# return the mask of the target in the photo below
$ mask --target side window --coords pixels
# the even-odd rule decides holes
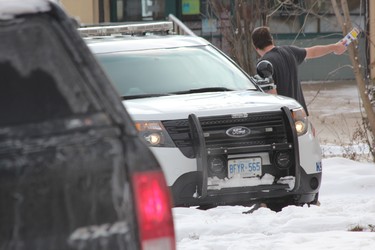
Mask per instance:
[[[81,68],[74,62],[72,53],[58,36],[58,32],[51,30],[54,26],[42,24],[50,20],[46,18],[36,17],[34,19],[13,25],[12,21],[0,31],[1,42],[0,49],[0,127],[21,124],[40,122],[50,119],[63,118],[68,116],[92,113],[101,109],[89,90]]]

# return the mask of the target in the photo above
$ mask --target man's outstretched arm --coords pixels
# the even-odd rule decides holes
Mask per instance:
[[[323,45],[311,46],[313,47],[306,48],[306,59],[316,58],[324,56],[328,54],[333,53],[337,55],[341,55],[342,54],[346,51],[347,47],[345,45],[345,41],[343,40],[333,44]]]

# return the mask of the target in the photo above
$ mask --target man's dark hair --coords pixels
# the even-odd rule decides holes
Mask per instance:
[[[252,37],[253,45],[256,47],[254,48],[263,49],[268,46],[273,44],[273,40],[272,36],[268,27],[263,26],[261,27],[255,28],[252,33]]]

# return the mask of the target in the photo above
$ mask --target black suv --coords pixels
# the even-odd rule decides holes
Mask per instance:
[[[120,101],[118,95],[76,30],[75,22],[55,3],[41,0],[37,1],[20,1],[15,4],[10,1],[0,1],[0,117],[0,249],[34,250],[99,249],[160,249],[164,250],[176,248],[169,190],[160,166],[146,145],[140,139],[132,121]]]

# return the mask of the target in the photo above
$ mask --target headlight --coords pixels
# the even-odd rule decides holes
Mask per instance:
[[[305,111],[303,108],[299,108],[299,109],[292,110],[292,115],[294,122],[296,131],[298,136],[300,136],[306,133],[308,129],[308,119]]]
[[[136,121],[135,124],[141,138],[146,142],[148,146],[159,147],[175,147],[175,146],[172,140],[165,129],[161,122],[157,121]]]

